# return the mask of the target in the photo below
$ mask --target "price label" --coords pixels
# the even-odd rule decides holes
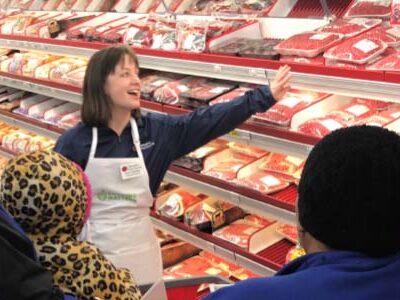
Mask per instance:
[[[233,204],[239,205],[241,201],[240,196],[239,194],[231,192],[229,196],[229,198],[230,202],[235,203]]]
[[[214,72],[218,72],[218,73],[222,72],[222,67],[219,65],[214,65],[213,70],[214,68]]]

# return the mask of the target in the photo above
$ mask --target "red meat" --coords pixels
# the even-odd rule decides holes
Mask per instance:
[[[184,211],[190,206],[202,201],[202,199],[193,195],[188,192],[184,191],[178,191],[171,194],[165,202],[157,209],[159,214],[166,216],[177,219],[183,217]]]
[[[366,16],[370,17],[373,16],[377,16],[382,17],[389,16],[390,12],[390,0],[380,0],[376,1],[366,0],[356,0],[348,10],[345,15],[347,17]]]
[[[217,275],[228,278],[229,277],[229,273],[213,265],[209,261],[202,257],[198,256],[194,256],[176,265],[169,268],[164,271],[166,275],[175,278],[184,278],[196,276]]]
[[[329,32],[342,34],[346,37],[349,37],[357,35],[369,29],[379,25],[382,21],[379,19],[355,18],[354,19],[348,20],[339,19],[334,22],[321,27],[318,31],[325,32]]]
[[[323,56],[319,56],[312,58],[301,57],[293,56],[281,56],[280,59],[281,62],[288,63],[297,63],[306,64],[317,65],[321,66],[325,65],[325,59]]]
[[[343,36],[339,34],[332,33],[318,32],[307,32],[305,33],[297,34],[278,44],[275,48],[276,51],[282,55],[294,55],[308,57],[314,57],[321,53],[326,49],[332,46],[341,40]]]
[[[359,64],[363,64],[369,62],[385,51],[387,48],[387,44],[377,39],[368,38],[363,36],[352,38],[347,40],[336,46],[331,48],[325,52],[324,57],[330,59],[339,60]]]
[[[238,221],[220,229],[213,233],[213,235],[221,239],[225,240],[242,248],[248,249],[250,237],[256,232],[260,230],[260,227],[244,223]]]
[[[366,68],[370,70],[391,71],[400,71],[400,53],[395,53],[386,57],[385,57],[370,66]]]
[[[236,176],[240,168],[249,163],[255,160],[255,158],[245,155],[238,154],[234,157],[229,157],[225,160],[223,160],[216,165],[212,168],[208,170],[203,170],[202,173],[206,175],[229,181],[229,180],[233,180]]]
[[[347,127],[347,124],[340,120],[336,118],[330,117],[324,117],[322,118],[318,118],[307,121],[306,122],[302,124],[297,128],[298,132],[309,135],[319,137],[321,138],[335,130],[341,128]]]
[[[293,242],[293,243],[297,243],[298,241],[298,232],[296,227],[288,224],[281,224],[277,227],[276,231],[284,237]]]
[[[256,215],[252,214],[247,216],[244,219],[246,222],[256,226],[258,226],[262,228],[266,227],[276,222],[274,220],[270,220],[263,217]]]
[[[210,105],[215,105],[215,104],[228,102],[236,98],[237,97],[244,95],[247,91],[252,90],[251,88],[247,87],[240,87],[236,89],[235,89],[232,91],[227,93],[220,96],[214,100],[210,102]]]
[[[365,33],[365,36],[369,38],[376,39],[380,40],[384,42],[390,47],[396,47],[400,45],[400,27],[398,26],[379,26],[379,27],[372,29],[372,30]]]
[[[285,98],[277,103],[267,111],[263,113],[259,113],[255,115],[255,119],[259,119],[279,125],[284,126],[289,126],[292,118],[294,114],[312,103],[323,97],[327,95],[322,93],[303,91],[291,89],[286,95]]]
[[[256,190],[262,193],[267,194],[273,193],[284,189],[289,186],[289,182],[269,172],[264,171],[260,170],[247,177],[241,179],[237,179],[235,182],[236,184],[248,187],[248,188]]]
[[[276,174],[281,178],[285,178],[287,180],[292,180],[292,177],[301,166],[304,160],[299,158],[279,153],[272,153],[265,158],[259,167],[265,171]]]

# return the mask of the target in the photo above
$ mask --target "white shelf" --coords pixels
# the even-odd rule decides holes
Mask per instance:
[[[240,66],[218,63],[212,63],[200,61],[185,60],[177,58],[170,58],[139,54],[138,57],[141,68],[145,68],[170,72],[180,73],[188,75],[202,76],[237,81],[254,83],[259,84],[266,84],[276,75],[276,70],[252,67]],[[293,72],[291,84],[294,87],[349,96],[355,96],[395,102],[400,102],[398,96],[400,88],[400,84],[358,79]],[[28,50],[37,50],[66,55],[73,55],[89,57],[98,50],[94,49],[66,46],[8,39],[0,39],[0,47]]]
[[[4,76],[0,76],[0,85],[3,85],[39,94],[59,99],[80,104],[82,103],[81,96],[79,93],[77,93],[61,89],[51,87],[46,85],[38,84],[23,80],[10,78]]]
[[[245,130],[239,129],[235,129],[230,133],[221,137],[227,140],[260,148],[275,152],[278,152],[304,159],[308,157],[308,155],[314,146],[311,145],[297,142],[286,139],[256,133]]]
[[[291,224],[295,224],[296,221],[294,213],[267,203],[256,200],[237,193],[214,186],[210,184],[199,181],[176,173],[169,170],[164,178],[166,181],[174,183],[190,189],[201,191],[203,193],[213,197],[219,198],[225,201],[229,202],[242,208],[264,216],[282,221]]]
[[[215,254],[221,257],[252,271],[257,274],[264,276],[270,276],[274,275],[276,271],[270,268],[258,263],[251,260],[238,254],[224,248],[218,246],[197,236],[166,223],[153,217],[151,217],[154,226],[157,228],[167,232],[183,240],[188,242],[201,249],[206,250]]]
[[[27,130],[49,138],[55,140],[60,136],[60,134],[55,132],[35,125],[21,120],[15,119],[9,116],[6,116],[0,113],[0,121],[19,127],[19,128]]]

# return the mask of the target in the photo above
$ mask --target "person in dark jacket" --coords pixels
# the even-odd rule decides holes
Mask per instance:
[[[217,291],[208,296],[207,300],[220,300],[224,299],[283,300],[321,299],[328,300],[355,300],[400,299],[400,237],[399,233],[400,205],[400,138],[396,133],[377,127],[360,126],[337,130],[320,141],[311,152],[306,162],[300,181],[297,207],[299,240],[307,254],[286,265],[273,277],[248,280]]]
[[[32,243],[12,217],[6,211],[0,204],[0,295],[0,299],[5,300],[11,299],[26,300],[63,300],[64,296],[61,290],[53,286],[51,273],[46,270],[37,260],[36,253]],[[71,300],[76,298],[67,298]]]
[[[93,200],[92,213],[82,238],[95,242],[108,258],[118,267],[126,267],[132,271],[139,284],[154,282],[162,277],[162,266],[160,250],[149,216],[149,210],[153,203],[153,198],[171,162],[214,139],[232,130],[255,113],[265,111],[284,95],[287,90],[290,77],[288,66],[280,69],[270,87],[266,86],[252,90],[231,102],[200,109],[184,115],[174,116],[152,113],[140,116],[140,91],[139,66],[136,56],[128,46],[117,46],[104,49],[94,54],[89,62],[84,81],[83,89],[82,122],[59,138],[55,150],[80,165],[86,172],[91,182],[93,191]]]

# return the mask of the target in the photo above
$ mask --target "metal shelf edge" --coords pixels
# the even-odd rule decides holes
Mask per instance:
[[[251,260],[243,257],[232,252],[226,249],[221,251],[222,248],[217,246],[194,235],[184,231],[164,222],[153,217],[151,217],[154,226],[160,229],[168,232],[175,236],[192,244],[195,246],[208,251],[214,253],[223,258],[229,260],[246,268],[260,275],[269,276],[273,275],[276,271]],[[219,249],[216,254],[216,247],[220,248]],[[240,257],[241,259],[235,260],[236,257]]]

